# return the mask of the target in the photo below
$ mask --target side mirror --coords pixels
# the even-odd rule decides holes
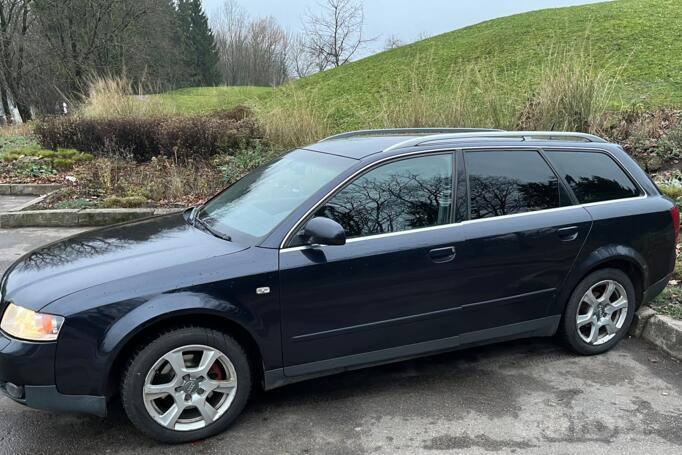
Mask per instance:
[[[338,223],[328,218],[322,217],[316,217],[307,222],[303,230],[303,236],[307,241],[308,244],[313,244],[336,246],[345,245],[346,241],[346,235],[342,226]]]

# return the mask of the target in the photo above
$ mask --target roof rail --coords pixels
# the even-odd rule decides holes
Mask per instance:
[[[451,134],[473,133],[482,132],[499,132],[503,130],[479,128],[398,128],[394,129],[361,130],[342,133],[328,137],[319,142],[323,142],[340,139],[345,139],[364,136],[411,135],[428,135]]]
[[[470,132],[446,134],[437,134],[425,137],[409,139],[389,147],[384,151],[390,151],[407,147],[414,147],[433,142],[444,141],[450,141],[479,138],[484,139],[519,139],[523,141],[544,140],[565,140],[576,139],[581,142],[600,143],[606,143],[607,141],[597,136],[585,133],[569,132],[559,132],[549,131],[541,132],[521,131],[517,132],[495,131],[490,132]]]

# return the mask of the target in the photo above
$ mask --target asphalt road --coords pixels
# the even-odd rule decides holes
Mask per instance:
[[[229,431],[213,439],[188,446],[172,447],[160,445],[139,435],[127,421],[119,405],[115,405],[109,419],[71,415],[57,415],[27,409],[0,397],[0,454],[114,453],[118,454],[193,453],[252,454],[444,453],[619,454],[670,454],[682,452],[682,365],[642,341],[630,338],[606,355],[589,358],[576,357],[549,340],[528,340],[451,353],[317,379],[265,393],[255,393],[243,416]],[[0,261],[11,261],[21,250],[74,231],[40,230],[0,231]]]

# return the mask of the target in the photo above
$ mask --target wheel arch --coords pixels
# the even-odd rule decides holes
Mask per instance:
[[[246,351],[252,371],[254,382],[262,380],[264,368],[262,351],[254,335],[242,324],[217,312],[203,311],[196,311],[192,312],[179,312],[161,315],[141,325],[139,329],[124,339],[113,354],[113,360],[108,371],[106,388],[108,398],[117,395],[121,376],[130,357],[141,347],[168,330],[185,327],[203,327],[226,333],[233,337]]]
[[[573,270],[566,281],[558,300],[559,307],[557,313],[562,313],[575,287],[586,277],[597,270],[609,268],[620,270],[628,276],[635,288],[637,307],[643,302],[644,292],[648,285],[648,266],[642,255],[630,247],[619,245],[608,245],[596,250],[583,259]]]

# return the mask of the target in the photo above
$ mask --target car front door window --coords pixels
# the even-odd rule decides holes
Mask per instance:
[[[338,193],[317,212],[315,216],[322,216],[332,219],[342,225],[348,237],[353,238],[398,232],[446,224],[450,223],[452,210],[452,154],[441,154],[400,160],[376,168],[359,177]]]

